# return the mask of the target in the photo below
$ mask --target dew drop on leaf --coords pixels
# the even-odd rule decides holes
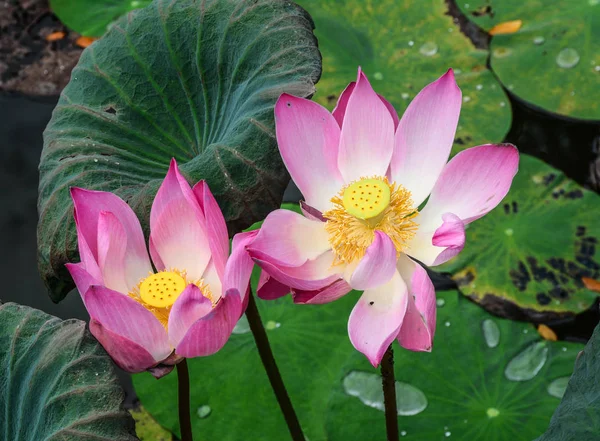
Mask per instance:
[[[508,364],[505,370],[505,374],[506,378],[512,381],[527,381],[533,379],[540,371],[547,360],[548,354],[548,349],[546,341],[539,341],[530,345],[512,359]]]
[[[482,328],[486,345],[491,348],[494,348],[498,346],[500,338],[500,332],[499,328],[495,322],[491,319],[485,319],[482,323]]]

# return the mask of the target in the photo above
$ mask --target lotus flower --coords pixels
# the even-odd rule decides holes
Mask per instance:
[[[354,289],[364,291],[350,315],[348,327],[351,343],[376,367],[394,338],[405,348],[416,351],[430,351],[435,330],[436,308],[434,287],[425,270],[415,260],[429,266],[438,265],[457,255],[465,245],[465,226],[494,209],[507,193],[518,167],[518,152],[513,145],[483,145],[462,151],[448,162],[461,107],[461,92],[456,83],[452,70],[424,88],[413,100],[400,120],[391,104],[374,92],[366,76],[359,69],[358,78],[343,91],[332,114],[317,103],[285,94],[280,97],[275,107],[276,133],[281,155],[289,172],[305,199],[301,204],[304,216],[288,210],[277,210],[267,217],[260,231],[247,248],[252,257],[263,268],[258,294],[263,299],[273,299],[291,291],[295,303],[329,303]]]
[[[118,365],[128,372],[150,371],[158,377],[168,372],[183,358],[212,355],[225,344],[247,304],[247,292],[253,263],[245,251],[245,246],[255,233],[240,233],[233,239],[233,249],[230,257],[227,228],[222,214],[206,183],[202,180],[192,189],[178,170],[176,162],[172,160],[168,173],[158,191],[151,208],[149,249],[154,267],[151,263],[140,223],[132,210],[122,199],[111,193],[71,188],[81,263],[67,265],[90,315],[90,330]]]

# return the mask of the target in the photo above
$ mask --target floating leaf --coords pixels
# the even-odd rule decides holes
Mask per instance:
[[[547,322],[551,319],[583,312],[594,303],[597,294],[583,287],[582,277],[599,278],[600,264],[596,252],[600,229],[597,214],[600,210],[600,196],[582,188],[555,169],[539,160],[527,155],[521,155],[520,169],[507,196],[499,206],[486,216],[469,225],[465,249],[454,259],[439,268],[443,271],[450,271],[463,293],[494,313],[513,318]]]
[[[505,87],[522,99],[548,111],[571,117],[592,120],[600,120],[600,104],[596,93],[600,79],[600,2],[596,0],[580,0],[573,2],[562,0],[471,0],[467,3],[463,1],[455,2],[468,18],[487,31],[499,23],[519,17],[525,23],[518,33],[494,36],[491,41],[491,68]]]
[[[400,114],[423,87],[443,74],[450,66],[455,69],[456,79],[463,92],[463,105],[453,152],[481,143],[502,141],[510,127],[511,115],[507,98],[493,75],[486,67],[487,51],[476,49],[447,13],[448,7],[445,0],[432,0],[424,8],[421,0],[342,0],[336,1],[314,0],[298,0],[299,4],[309,12],[315,21],[319,47],[323,55],[324,73],[317,89],[316,100],[332,110],[339,95],[349,82],[355,80],[359,64],[367,74],[374,88],[394,105]]]
[[[0,431],[5,441],[34,441],[47,440],[78,441],[86,439],[101,441],[136,441],[133,418],[122,408],[123,394],[110,358],[94,338],[86,331],[84,322],[77,320],[64,321],[34,309],[12,303],[0,305],[0,369],[2,376],[0,383]]]
[[[548,385],[556,378],[570,375],[574,360],[582,345],[573,343],[545,342],[529,325],[495,318],[454,292],[437,293],[444,303],[438,310],[438,329],[432,353],[413,353],[395,346],[397,390],[401,426],[414,440],[441,440],[445,426],[460,439],[481,440],[498,428],[510,423],[524,432],[517,439],[530,441],[545,429],[559,400],[547,393]],[[385,439],[385,429],[379,372],[351,346],[347,333],[348,316],[359,294],[353,293],[328,305],[293,305],[288,297],[274,301],[257,301],[263,321],[281,324],[267,331],[282,375],[306,434],[311,441]],[[197,411],[193,429],[208,439],[230,440],[249,439],[279,440],[287,431],[261,365],[251,333],[233,335],[224,348],[214,356],[189,361],[192,384],[192,409]],[[161,425],[177,433],[176,375],[164,377],[159,388],[150,374],[140,374],[133,377],[136,391],[145,407]],[[509,381],[504,372],[512,360],[533,344],[541,344],[547,350],[547,358],[530,381]],[[491,320],[497,328],[497,344],[489,348],[481,325]],[[460,434],[476,434],[479,430],[481,438],[460,438]],[[244,412],[248,403],[252,403],[252,412]],[[237,366],[236,374],[224,376]]]
[[[573,374],[566,387],[563,398],[553,416],[548,429],[537,441],[596,441],[600,432],[600,326],[598,326],[576,362]],[[553,383],[552,388],[547,391],[551,394],[557,394],[566,383],[564,378],[558,378],[559,384]]]
[[[106,32],[110,24],[123,15],[133,10],[144,7],[151,3],[151,0],[50,0],[50,6],[52,10],[65,25],[86,37],[100,37]]]
[[[572,372],[574,359],[581,348],[580,344],[543,341],[527,324],[490,317],[486,312],[454,292],[439,292],[438,296],[446,300],[444,306],[438,309],[438,327],[432,353],[415,353],[395,348],[395,373],[397,382],[409,384],[425,395],[427,407],[412,416],[400,416],[398,420],[403,440],[438,441],[446,438],[473,441],[505,440],[530,441],[544,431],[558,402],[557,398],[548,393],[548,387],[557,378],[568,376]],[[327,439],[331,441],[349,441],[385,439],[384,413],[375,406],[364,403],[346,391],[342,379],[331,397],[327,419]],[[351,361],[342,368],[342,376],[358,372],[377,374],[361,354],[353,354]],[[481,323],[495,323],[499,333],[498,344],[490,346]],[[371,388],[374,397],[381,388],[381,383],[365,381],[361,389]],[[509,380],[512,374],[516,375],[515,381]],[[362,390],[364,396],[369,390]]]
[[[232,232],[237,232],[279,206],[289,178],[278,153],[274,134],[273,105],[283,91],[302,96],[311,95],[320,73],[320,59],[310,17],[293,3],[278,0],[244,1],[158,0],[116,23],[107,34],[84,51],[44,133],[44,146],[40,167],[38,245],[40,270],[54,300],[59,302],[73,285],[63,263],[77,259],[75,231],[68,188],[73,186],[115,192],[129,202],[145,224],[156,191],[167,170],[172,156],[178,160],[182,173],[193,183],[205,178],[223,210]]]

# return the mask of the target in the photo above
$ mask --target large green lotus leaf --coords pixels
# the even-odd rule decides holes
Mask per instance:
[[[324,428],[327,402],[333,386],[337,384],[340,370],[354,351],[347,334],[347,320],[359,293],[352,293],[333,303],[325,305],[294,305],[289,296],[275,301],[256,300],[278,365],[305,433],[310,441],[325,441],[326,437]],[[192,420],[194,433],[205,440],[235,441],[244,440],[278,441],[288,439],[287,428],[261,362],[245,316],[240,321],[225,347],[213,356],[188,360],[191,383]],[[134,388],[142,404],[160,424],[175,433],[179,433],[177,410],[177,379],[175,374],[166,376],[157,382],[150,374],[133,375]]]
[[[543,341],[532,326],[527,324],[501,319],[491,316],[455,291],[438,292],[438,324],[432,353],[417,353],[395,349],[395,368],[399,426],[403,440],[438,441],[445,439],[467,441],[531,441],[545,430],[564,390],[557,383],[565,384],[565,380],[572,372],[576,356],[583,344]],[[385,440],[385,429],[380,377],[365,359],[353,353],[352,360],[342,368],[342,377],[334,389],[327,416],[327,439],[331,441]]]
[[[522,28],[517,33],[493,36],[490,46],[492,69],[504,86],[524,100],[549,111],[575,118],[600,120],[600,104],[597,98],[597,92],[600,81],[600,3],[596,0],[476,0],[472,1],[457,1],[457,5],[468,18],[486,30],[499,23],[519,19],[523,21]]]
[[[0,305],[0,425],[0,438],[7,441],[37,441],[46,440],[77,441],[86,440],[109,441],[136,441],[133,418],[122,406],[124,395],[119,383],[111,360],[104,350],[85,328],[85,323],[78,320],[61,320],[35,309],[11,303]]]
[[[324,75],[317,88],[316,100],[331,109],[335,104],[338,96],[350,81],[355,81],[358,65],[362,66],[376,91],[390,101],[401,115],[409,103],[422,88],[443,74],[450,67],[455,68],[456,78],[463,93],[463,104],[454,149],[454,153],[470,146],[503,140],[510,127],[511,113],[507,98],[494,76],[486,67],[488,51],[476,49],[447,13],[448,7],[444,0],[429,0],[425,6],[421,0],[300,0],[297,2],[310,13],[314,20],[320,49],[323,55]]]
[[[278,153],[274,132],[273,105],[283,91],[303,96],[312,94],[320,73],[320,57],[312,30],[314,25],[307,13],[292,3],[278,0],[248,1],[224,0],[157,0],[147,7],[133,12],[116,23],[104,37],[86,49],[59,101],[44,135],[44,145],[40,167],[38,244],[40,270],[54,300],[61,300],[72,285],[63,263],[77,259],[75,231],[69,189],[73,186],[115,192],[130,203],[145,226],[154,194],[165,175],[171,158],[177,158],[181,171],[192,184],[205,178],[223,210],[231,232],[239,231],[278,207],[289,178]]]
[[[531,156],[522,154],[518,173],[508,194],[501,204],[487,215],[468,226],[466,248],[455,258],[438,269],[452,273],[462,292],[494,313],[512,318],[542,321],[582,312],[594,304],[597,294],[585,288],[582,277],[599,278],[600,264],[596,255],[596,248],[600,231],[598,216],[600,209],[600,196],[579,186],[559,171]]]
[[[551,420],[548,431],[536,441],[568,441],[572,440],[583,441],[596,441],[600,432],[600,326],[598,326],[576,362],[574,371],[562,400]]]
[[[85,36],[96,37],[102,36],[106,31],[109,25],[126,13],[136,9],[144,7],[151,3],[151,0],[50,0],[50,6],[52,10],[66,26]]]

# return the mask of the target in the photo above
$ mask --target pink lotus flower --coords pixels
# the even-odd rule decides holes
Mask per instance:
[[[119,366],[130,373],[149,370],[158,377],[168,373],[182,357],[206,356],[217,352],[226,342],[247,304],[247,292],[253,263],[244,249],[256,232],[239,234],[233,239],[233,250],[230,257],[227,228],[222,214],[206,183],[202,180],[192,189],[179,172],[173,159],[170,168],[154,200],[150,215],[150,236],[149,247],[156,272],[152,267],[139,221],[132,210],[122,199],[111,193],[72,188],[71,193],[74,203],[81,263],[67,265],[90,315],[90,330]]]
[[[268,300],[291,292],[296,303],[330,303],[354,289],[365,291],[350,315],[348,327],[351,343],[377,367],[390,343],[396,338],[404,348],[417,351],[430,351],[435,330],[436,308],[434,288],[425,270],[415,260],[429,266],[438,265],[457,255],[465,244],[465,225],[485,215],[501,201],[508,191],[518,167],[518,152],[512,145],[483,145],[463,151],[447,163],[456,130],[461,104],[461,94],[451,70],[421,91],[412,102],[400,121],[392,105],[374,92],[365,75],[359,69],[357,81],[344,90],[332,114],[315,102],[283,94],[275,106],[277,141],[286,167],[305,198],[302,207],[304,216],[285,210],[277,210],[267,217],[259,233],[248,247],[250,254],[263,269],[258,295]]]

